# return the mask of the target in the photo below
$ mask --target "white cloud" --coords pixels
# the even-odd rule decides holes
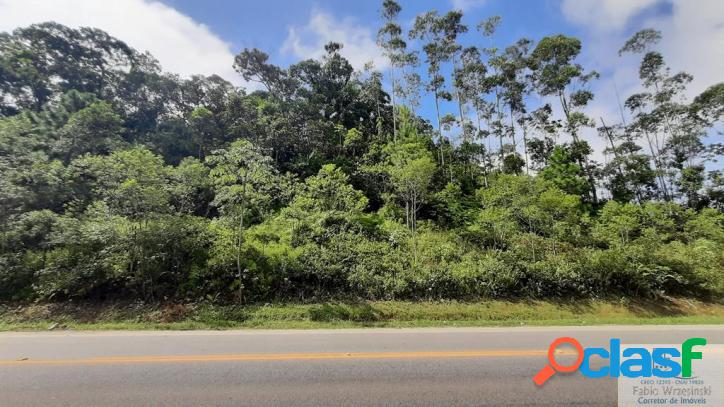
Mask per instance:
[[[602,30],[614,30],[623,28],[630,18],[659,1],[660,0],[563,0],[562,5],[562,10],[566,18],[575,23]]]
[[[694,80],[689,88],[689,97],[699,93],[707,87],[716,83],[724,81],[724,31],[724,2],[717,0],[701,0],[697,1],[675,0],[673,4],[673,14],[669,17],[655,19],[646,23],[660,29],[664,37],[661,46],[661,50],[667,61],[674,71],[684,70],[694,75]]]
[[[351,18],[338,19],[329,14],[319,11],[314,11],[306,25],[289,27],[287,37],[282,47],[282,52],[291,53],[297,57],[306,59],[311,58],[320,58],[324,53],[324,45],[332,41],[344,44],[341,54],[350,61],[353,67],[360,69],[368,62],[372,61],[377,69],[383,69],[387,67],[387,63],[375,41],[375,36],[369,28],[358,24]]]
[[[103,30],[141,51],[148,51],[158,59],[164,70],[186,76],[194,74],[217,74],[237,84],[242,84],[240,76],[232,70],[233,55],[228,44],[215,35],[208,27],[179,12],[173,8],[156,1],[144,0],[0,0],[0,31],[11,31],[16,28],[46,21],[54,21],[74,28],[84,26],[95,27]]]
[[[456,10],[468,11],[469,10],[483,6],[488,0],[451,0],[452,8]]]
[[[606,74],[600,82],[605,95],[613,95],[613,81],[617,84],[621,93],[624,97],[634,91],[639,86],[638,71],[639,55],[630,55],[619,58],[617,52],[630,34],[644,28],[652,28],[662,31],[663,39],[656,47],[663,55],[667,63],[674,72],[684,70],[695,76],[687,96],[692,97],[714,84],[724,80],[724,54],[720,51],[724,40],[724,2],[717,0],[700,0],[696,1],[678,0],[656,0],[660,3],[668,3],[672,6],[669,11],[641,20],[636,27],[624,28],[629,20],[637,16],[631,13],[617,30],[611,30],[604,35],[591,25],[583,24],[585,37],[583,55],[585,64],[590,67]],[[590,5],[584,14],[601,14],[606,7],[607,1],[593,2],[579,1]]]
[[[581,25],[584,29],[583,64],[590,69],[595,69],[604,75],[592,86],[596,97],[586,112],[598,121],[600,116],[613,123],[621,122],[616,89],[622,101],[628,96],[642,90],[637,73],[641,55],[630,55],[618,57],[617,52],[630,34],[644,28],[652,28],[662,31],[663,38],[657,48],[663,55],[672,72],[685,71],[693,75],[694,80],[687,89],[687,96],[690,100],[711,85],[724,81],[724,54],[721,50],[724,39],[724,2],[717,0],[655,0],[659,3],[667,3],[672,7],[662,8],[660,13],[646,18],[640,18],[645,8],[651,5],[640,1],[618,13],[609,27],[601,27],[584,16],[601,16],[611,13],[613,0],[591,1],[576,0],[578,9],[579,15],[571,17],[566,9],[568,0],[562,2],[564,14],[573,22]],[[591,141],[598,137],[591,133],[587,139]]]

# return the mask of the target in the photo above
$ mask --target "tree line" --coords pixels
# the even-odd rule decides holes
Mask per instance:
[[[151,54],[139,52],[101,30],[42,23],[0,34],[0,297],[5,301],[86,299],[105,300],[252,302],[281,300],[308,301],[332,298],[393,299],[473,299],[511,297],[553,298],[680,295],[720,297],[724,288],[724,183],[720,171],[707,171],[706,164],[721,155],[721,145],[706,142],[707,135],[719,132],[724,108],[724,83],[712,86],[689,102],[685,97],[691,74],[670,71],[657,47],[662,33],[645,28],[623,44],[620,53],[640,55],[641,91],[620,101],[620,118],[588,117],[583,110],[595,97],[589,86],[599,75],[578,63],[582,41],[565,35],[519,40],[505,47],[495,37],[502,19],[494,16],[468,28],[460,11],[422,13],[406,33],[399,22],[400,6],[393,0],[382,2],[378,44],[390,64],[383,73],[370,64],[358,72],[341,53],[343,44],[327,43],[324,56],[280,68],[262,50],[244,49],[230,62],[245,81],[258,83],[259,90],[247,91],[215,75],[184,78],[164,72]],[[606,146],[604,164],[595,161],[586,128],[593,128]],[[431,121],[420,116],[422,95],[430,95],[435,114]],[[463,35],[478,39],[479,46],[461,46]]]

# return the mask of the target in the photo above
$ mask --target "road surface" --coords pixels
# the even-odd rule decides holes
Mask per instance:
[[[533,384],[532,377],[546,362],[546,347],[558,336],[576,337],[585,346],[606,346],[610,337],[620,337],[624,343],[677,343],[694,336],[707,338],[710,343],[724,343],[724,326],[668,326],[624,327],[599,327],[382,329],[287,331],[98,332],[0,333],[0,406],[152,406],[331,405],[552,405],[617,405],[616,381],[612,379],[585,379],[578,373],[555,376],[540,389]],[[557,358],[562,363],[574,357],[564,350]]]

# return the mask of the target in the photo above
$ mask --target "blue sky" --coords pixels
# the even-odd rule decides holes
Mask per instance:
[[[202,2],[191,0],[166,0],[165,3],[207,25],[224,40],[229,42],[233,50],[240,50],[246,47],[256,47],[269,53],[276,63],[285,64],[296,62],[299,58],[281,50],[291,27],[301,27],[307,24],[315,13],[324,13],[340,20],[349,19],[359,26],[369,28],[373,34],[380,23],[378,12],[381,1],[306,1],[270,0],[262,2],[219,0]],[[576,35],[580,34],[580,29],[563,18],[557,1],[532,1],[528,2],[488,1],[484,2],[473,2],[467,7],[465,19],[470,28],[483,19],[493,15],[504,16],[505,22],[499,31],[501,42],[508,42],[524,36],[539,38],[545,35],[561,32]],[[404,7],[399,19],[404,23],[412,22],[417,14],[434,9],[443,13],[453,8],[453,2],[437,1],[404,1],[400,4]],[[481,38],[474,34],[466,38],[470,44]]]
[[[470,32],[461,39],[465,45],[488,45],[474,28],[477,23],[493,15],[500,15],[504,19],[496,35],[496,45],[505,46],[524,36],[535,40],[548,35],[563,33],[581,38],[584,42],[584,51],[579,59],[587,69],[594,69],[602,73],[602,80],[592,86],[598,97],[588,112],[595,118],[602,115],[610,124],[618,121],[616,89],[623,99],[638,89],[635,58],[620,59],[615,52],[623,40],[639,29],[650,26],[661,29],[665,35],[680,35],[688,30],[687,24],[698,24],[707,19],[697,17],[696,11],[685,22],[676,21],[678,15],[692,13],[681,9],[681,4],[652,0],[599,0],[591,2],[584,0],[503,1],[497,0],[420,1],[400,0],[403,10],[399,18],[406,30],[417,14],[433,9],[443,13],[453,8],[462,8]],[[208,26],[228,44],[234,52],[247,47],[256,47],[270,54],[272,61],[284,66],[304,58],[317,56],[322,44],[330,39],[343,42],[346,35],[338,31],[366,31],[370,41],[362,41],[356,35],[358,48],[374,48],[371,43],[380,21],[378,14],[381,1],[296,1],[270,0],[263,2],[242,2],[223,0],[201,2],[189,0],[166,0],[166,4]],[[703,77],[693,84],[692,95],[724,77],[705,71]],[[373,59],[378,50],[365,49],[347,56],[359,67],[366,59]],[[428,118],[435,117],[430,96],[424,98],[419,113]],[[672,65],[677,69],[696,69],[673,56]],[[598,150],[602,150],[602,141],[593,133],[588,136]],[[449,104],[442,109],[455,114],[455,105]],[[719,7],[713,11],[722,11],[719,27],[724,23],[724,11]],[[707,40],[702,32],[700,37],[693,36],[691,40],[702,41]],[[716,66],[718,62],[712,54],[709,64]],[[703,6],[699,13],[705,13],[707,8]],[[720,141],[721,137],[714,136],[712,140]],[[723,41],[719,48],[724,49]]]
[[[378,10],[382,1],[304,0],[269,0],[263,1],[201,0],[0,0],[0,31],[10,31],[17,27],[52,20],[72,27],[93,26],[104,30],[142,51],[147,50],[158,58],[165,70],[184,76],[215,73],[239,85],[246,85],[232,68],[233,56],[245,47],[256,47],[268,53],[274,63],[284,66],[306,58],[320,57],[324,44],[332,40],[344,43],[343,54],[358,68],[371,59],[383,69],[385,62],[375,44],[375,34],[379,26]],[[601,116],[614,123],[619,117],[616,89],[623,98],[640,90],[637,74],[638,59],[634,56],[619,58],[616,52],[626,38],[639,29],[651,27],[661,30],[664,38],[659,47],[673,71],[686,70],[695,77],[687,96],[693,97],[708,87],[724,80],[724,0],[398,0],[403,9],[400,20],[407,29],[417,14],[433,9],[443,13],[453,8],[463,9],[470,32],[461,39],[465,45],[483,45],[481,36],[472,27],[489,16],[500,15],[503,21],[496,37],[496,44],[507,45],[524,36],[536,40],[546,35],[562,33],[583,39],[583,49],[579,60],[585,67],[600,72],[602,77],[591,86],[597,97],[585,111],[594,118]],[[603,141],[593,133],[586,136],[595,147],[600,162]],[[430,104],[423,100],[422,115],[432,117]],[[711,138],[721,143],[722,135]]]

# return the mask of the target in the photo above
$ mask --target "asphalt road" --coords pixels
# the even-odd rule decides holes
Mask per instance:
[[[556,375],[542,387],[533,385],[532,378],[546,362],[547,347],[556,337],[573,336],[585,346],[605,346],[611,337],[621,338],[623,343],[676,343],[693,336],[706,337],[710,343],[724,343],[724,326],[674,326],[622,327],[603,327],[396,329],[285,331],[97,332],[0,333],[0,406],[118,406],[305,405],[309,406],[372,405],[617,405],[616,381],[612,379],[585,379],[578,373]],[[575,357],[564,350],[557,358],[562,363]]]

